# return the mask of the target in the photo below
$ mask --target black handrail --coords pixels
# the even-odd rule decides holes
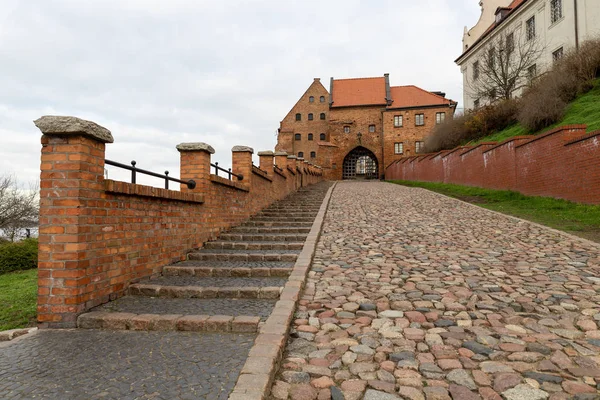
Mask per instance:
[[[136,161],[131,161],[131,166],[117,162],[111,160],[105,159],[105,164],[113,166],[131,171],[131,183],[136,184],[136,173],[140,173],[164,179],[165,181],[165,189],[169,189],[169,181],[177,182],[179,183],[186,184],[189,189],[193,189],[196,187],[196,183],[194,180],[184,181],[176,178],[168,177],[169,171],[165,171],[164,175],[142,169],[136,167]]]
[[[279,172],[282,173],[283,173],[283,169],[282,169],[276,165],[274,165],[274,169]]]
[[[252,163],[252,167],[258,170],[264,174],[266,175],[268,174],[267,171],[263,170],[258,166],[257,166]]]
[[[243,180],[243,175],[241,174],[236,174],[232,172],[230,167],[228,170],[218,166],[218,161],[213,164],[211,162],[211,166],[215,168],[215,175],[218,176],[220,170],[228,174],[228,179],[231,180],[233,175],[234,176],[239,180]]]

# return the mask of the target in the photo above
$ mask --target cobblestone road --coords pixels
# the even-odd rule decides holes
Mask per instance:
[[[589,242],[564,236],[553,231],[484,210],[424,190],[385,183],[338,183],[334,191],[317,251],[280,371],[272,390],[272,397],[280,399],[409,399],[413,400],[482,399],[533,400],[600,399],[600,247]]]
[[[44,399],[59,400],[118,399],[226,399],[233,388],[255,338],[255,334],[203,334],[172,332],[141,332],[76,330],[64,331],[42,330],[33,335],[0,345],[0,399]]]

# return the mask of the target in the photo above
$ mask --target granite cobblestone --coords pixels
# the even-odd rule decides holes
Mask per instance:
[[[491,212],[425,190],[378,182],[342,182],[335,188],[309,275],[293,323],[290,337],[271,395],[271,399],[367,399],[550,399],[600,398],[600,245],[540,226]]]

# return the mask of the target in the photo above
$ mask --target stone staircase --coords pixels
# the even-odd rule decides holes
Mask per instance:
[[[304,243],[330,184],[324,182],[299,191],[265,209],[241,225],[221,234],[217,240],[205,243],[203,248],[189,254],[186,261],[164,267],[161,276],[130,285],[128,295],[93,309],[78,317],[78,327],[87,329],[140,330],[256,333],[260,324],[269,316],[277,301]]]

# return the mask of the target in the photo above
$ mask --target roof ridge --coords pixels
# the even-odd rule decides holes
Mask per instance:
[[[421,91],[426,93],[440,98],[446,100],[452,100],[447,98],[430,91],[424,89],[418,86],[414,85],[405,85],[401,86],[394,86],[389,89],[395,88],[408,87],[413,87]]]
[[[334,81],[339,81],[356,80],[374,79],[385,79],[385,77],[383,76],[379,77],[371,77],[353,78],[349,78],[335,79],[334,77]]]

